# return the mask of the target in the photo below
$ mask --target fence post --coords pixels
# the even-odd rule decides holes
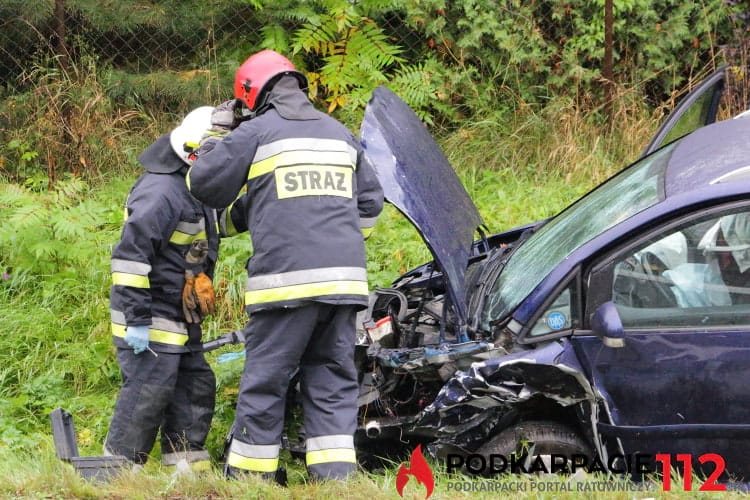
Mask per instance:
[[[607,121],[608,129],[611,130],[613,123],[612,109],[613,87],[613,63],[612,59],[613,39],[613,4],[612,0],[605,0],[604,9],[604,24],[605,46],[603,66],[604,92],[604,113]]]

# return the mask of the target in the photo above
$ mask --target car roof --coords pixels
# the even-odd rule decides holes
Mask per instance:
[[[734,182],[748,182],[750,178],[750,117],[740,117],[735,119],[725,120],[701,128],[679,140],[671,154],[665,173],[664,190],[666,197],[670,197],[719,183]]]

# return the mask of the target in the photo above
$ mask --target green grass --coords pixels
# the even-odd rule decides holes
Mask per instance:
[[[55,458],[48,413],[59,406],[73,413],[79,448],[82,456],[99,456],[119,385],[119,375],[108,327],[108,255],[117,237],[121,204],[133,179],[127,176],[97,186],[95,201],[112,206],[106,244],[80,242],[80,252],[91,252],[89,267],[79,268],[76,277],[38,274],[32,269],[12,269],[9,279],[0,283],[0,315],[7,335],[0,337],[0,349],[6,361],[0,371],[0,478],[0,496],[75,498],[325,498],[340,496],[351,498],[400,498],[395,491],[395,468],[380,475],[359,474],[351,485],[307,484],[303,465],[285,455],[285,462],[290,471],[291,487],[286,490],[260,483],[248,485],[222,479],[217,471],[200,480],[176,481],[159,467],[158,443],[146,470],[134,479],[130,473],[106,485],[91,485],[76,475],[71,466]],[[506,169],[483,170],[464,168],[460,174],[491,230],[500,230],[554,214],[589,187],[582,183],[563,183],[554,176],[542,184],[539,179],[525,179]],[[371,286],[386,286],[401,273],[431,258],[415,229],[391,206],[387,207],[367,245]],[[245,234],[223,242],[216,282],[222,311],[204,325],[207,339],[244,325],[245,318],[241,305],[245,277],[244,261],[251,250]],[[215,356],[240,347],[226,347],[207,356],[217,375],[217,409],[207,443],[213,459],[219,462],[226,433],[233,419],[242,360],[218,363]],[[496,498],[490,494],[486,496],[448,491],[448,479],[439,479],[433,498]],[[407,498],[423,498],[421,487],[412,481],[407,487]]]
[[[288,490],[257,482],[249,484],[224,480],[216,470],[203,478],[177,481],[160,469],[158,443],[144,472],[137,475],[128,473],[108,484],[87,484],[68,464],[56,459],[48,413],[59,406],[73,413],[82,456],[99,456],[120,382],[108,325],[109,254],[120,233],[123,202],[138,171],[120,165],[111,176],[98,177],[81,184],[75,180],[62,184],[64,195],[54,198],[40,188],[19,194],[15,186],[0,184],[0,270],[9,276],[0,282],[0,350],[0,479],[0,497],[60,498],[400,498],[394,489],[397,465],[381,474],[360,473],[348,484],[307,484],[303,465],[284,454],[283,459],[291,474]],[[490,117],[440,138],[440,142],[492,233],[551,216],[639,155],[654,124],[641,113],[625,114],[620,133],[602,134],[598,125],[579,116],[568,104],[558,103],[542,114],[518,115],[511,123]],[[386,207],[367,246],[370,287],[387,286],[399,275],[431,258],[415,229],[391,205]],[[215,281],[220,311],[203,325],[206,340],[245,325],[242,298],[245,278],[244,263],[251,251],[249,239],[244,235],[223,241]],[[216,356],[240,347],[226,347],[207,356],[217,375],[217,406],[207,446],[218,468],[226,433],[232,422],[242,361],[218,363]],[[499,494],[450,491],[448,484],[456,480],[438,472],[434,498],[496,498]],[[527,488],[518,498],[557,498],[561,495]],[[406,487],[404,498],[424,498],[424,490],[412,480]],[[662,497],[659,491],[643,495],[623,491],[611,498]],[[535,479],[514,476],[504,481],[529,482]],[[37,216],[37,224],[27,224],[26,212]],[[572,493],[566,498],[582,498],[581,493]],[[598,498],[593,492],[582,497]],[[98,217],[83,217],[90,212]]]
[[[75,470],[73,466],[54,457],[54,450],[49,440],[43,440],[35,452],[0,449],[0,498],[77,498],[150,499],[157,498],[180,499],[281,499],[319,499],[342,498],[360,500],[403,498],[395,491],[397,465],[381,474],[359,473],[346,482],[311,483],[306,480],[299,463],[292,465],[289,475],[290,485],[285,488],[252,478],[244,480],[226,480],[216,469],[194,477],[175,477],[155,463],[150,463],[140,472],[124,471],[109,481],[103,482],[85,480]],[[493,479],[484,479],[443,473],[438,464],[431,462],[435,486],[431,499],[494,499],[503,497],[545,499],[573,499],[716,498],[717,492],[698,492],[702,483],[694,480],[691,492],[681,492],[681,480],[676,474],[672,480],[672,492],[663,492],[661,482],[629,483],[621,478],[577,473],[573,477],[549,475],[516,475]],[[424,499],[426,491],[424,487],[411,478],[404,488],[403,499]],[[738,492],[720,493],[721,498],[739,498],[747,496]],[[602,488],[620,485],[621,490],[605,493]]]

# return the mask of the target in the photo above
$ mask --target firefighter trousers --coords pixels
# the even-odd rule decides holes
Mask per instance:
[[[138,464],[144,464],[155,443],[157,433],[161,430],[162,465],[173,466],[184,459],[192,470],[202,470],[210,468],[210,456],[204,447],[214,413],[215,397],[215,377],[202,352],[191,352],[179,354],[160,352],[157,357],[148,351],[135,355],[131,349],[117,348],[117,355],[122,377],[122,383],[105,443],[105,453],[124,456]]]
[[[227,460],[227,466],[241,471],[270,474],[278,470],[278,459],[284,424],[286,396],[290,378],[297,367],[300,373],[300,392],[303,409],[307,466],[310,476],[315,479],[343,479],[357,469],[353,438],[356,428],[358,386],[354,358],[356,335],[356,306],[314,303],[296,308],[253,312],[245,331],[245,365],[241,380],[231,443]]]

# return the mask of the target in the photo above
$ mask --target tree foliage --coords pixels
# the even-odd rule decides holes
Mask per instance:
[[[104,2],[89,0],[66,0],[70,45],[74,54],[79,43],[96,53],[102,62],[112,63],[114,69],[142,75],[177,71],[183,80],[201,74],[194,70],[208,70],[219,93],[229,94],[233,70],[252,52],[267,47],[288,54],[309,76],[313,97],[331,112],[361,110],[375,85],[391,85],[427,121],[446,123],[493,108],[513,110],[517,104],[543,106],[552,95],[573,95],[580,104],[594,109],[601,104],[604,39],[603,0],[536,1],[506,0],[361,0],[311,0],[304,2],[289,0],[171,0]],[[722,58],[721,48],[733,42],[740,3],[721,0],[694,2],[625,0],[614,3],[614,80],[624,88],[635,89],[654,105],[669,99]],[[8,1],[0,10],[6,15],[8,31],[0,33],[0,48],[14,47],[12,37],[31,26],[41,34],[50,30],[54,2],[37,0],[32,10],[27,2]],[[119,95],[142,94],[137,87],[155,81],[133,78]]]
[[[66,0],[66,41],[72,64],[66,69],[48,52],[54,49],[54,2],[50,0],[11,1],[0,6],[6,20],[0,33],[0,67],[9,53],[24,70],[12,77],[0,73],[8,94],[0,104],[0,171],[13,179],[51,179],[58,170],[93,174],[121,163],[134,164],[135,154],[144,144],[128,145],[116,140],[120,134],[141,134],[144,127],[173,123],[193,107],[230,98],[235,69],[252,53],[265,47],[284,53],[308,76],[312,100],[356,130],[373,87],[387,85],[402,97],[433,129],[455,129],[465,120],[491,118],[503,126],[519,111],[542,109],[561,97],[594,117],[604,102],[602,63],[604,48],[603,0],[534,1],[508,0],[358,0],[208,0],[124,0],[116,3],[87,0]],[[718,0],[695,2],[624,0],[614,5],[614,78],[617,88],[654,107],[671,103],[708,70],[723,62],[726,45],[745,46],[738,42],[741,3]],[[13,51],[22,32],[23,48]],[[747,53],[735,57],[746,62]]]
[[[604,52],[604,0],[535,1],[505,0],[466,0],[455,2],[440,0],[405,0],[411,26],[421,29],[445,65],[460,68],[475,68],[474,83],[487,82],[489,87],[510,89],[510,93],[528,103],[543,105],[552,95],[576,95],[582,104],[600,104],[602,94],[602,60]],[[731,41],[733,14],[739,9],[722,0],[707,0],[703,2],[675,2],[671,0],[625,0],[614,3],[614,35],[615,81],[624,87],[638,90],[654,104],[660,103],[693,79],[707,66],[716,65],[721,56],[719,47]]]

